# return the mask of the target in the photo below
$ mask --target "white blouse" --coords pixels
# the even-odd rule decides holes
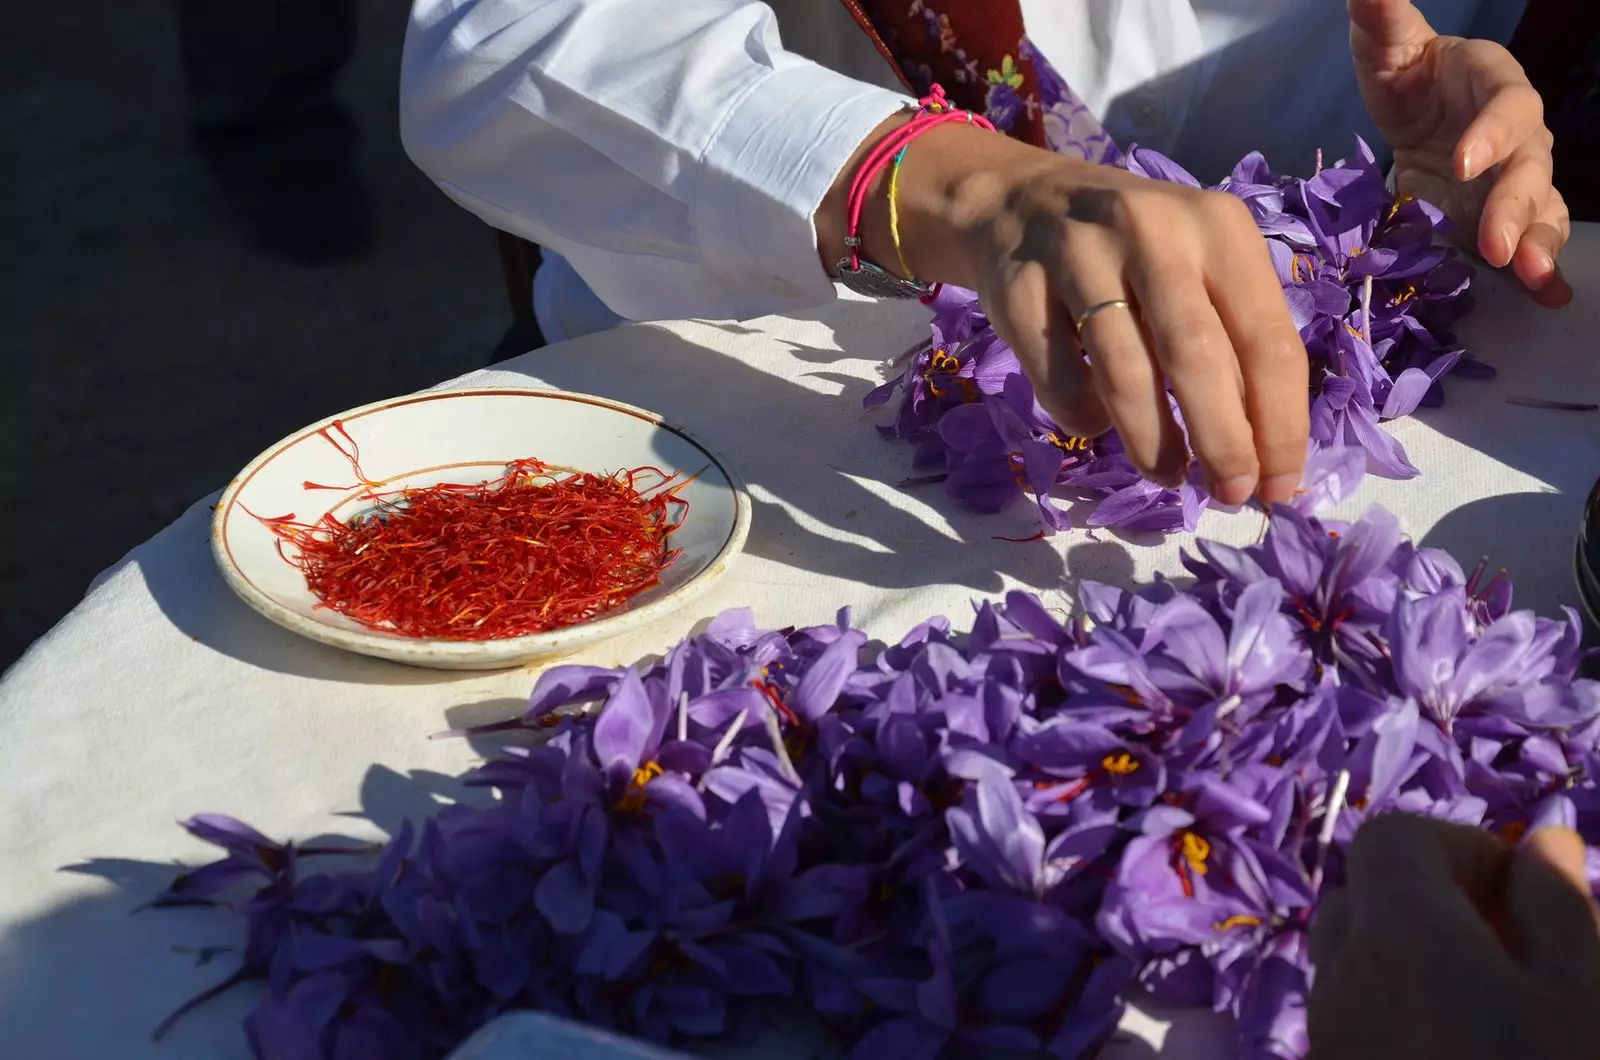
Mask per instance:
[[[906,101],[895,74],[837,0],[415,0],[405,49],[400,96],[403,140],[413,160],[456,201],[489,223],[546,247],[536,298],[541,324],[553,342],[631,320],[700,317],[738,319],[820,305],[836,292],[817,255],[813,215],[844,162],[871,130]],[[1029,37],[1121,144],[1137,142],[1172,155],[1203,180],[1218,180],[1244,153],[1261,149],[1278,169],[1308,171],[1319,146],[1335,157],[1348,153],[1358,132],[1380,146],[1354,83],[1342,0],[1020,0]],[[1524,0],[1414,0],[1440,32],[1508,41],[1523,10]],[[937,11],[940,0],[904,0]]]

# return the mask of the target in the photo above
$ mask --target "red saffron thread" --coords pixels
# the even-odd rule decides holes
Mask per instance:
[[[659,582],[659,575],[680,553],[668,547],[668,537],[683,524],[689,504],[677,494],[687,483],[654,468],[637,468],[605,476],[579,472],[563,476],[536,459],[515,460],[501,479],[474,485],[450,483],[370,495],[375,506],[345,524],[329,513],[311,524],[278,518],[260,520],[277,536],[280,555],[301,570],[319,603],[370,628],[420,638],[487,640],[523,636],[571,626],[607,613]]]

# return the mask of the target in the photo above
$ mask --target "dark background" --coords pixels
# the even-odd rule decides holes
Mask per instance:
[[[308,422],[348,407],[430,385],[485,364],[510,319],[494,235],[449,201],[406,159],[398,139],[395,89],[407,10],[406,0],[362,0],[358,51],[339,86],[362,132],[357,165],[374,193],[376,246],[352,264],[297,268],[262,255],[226,208],[187,139],[188,114],[171,3],[72,0],[16,4],[8,9],[0,71],[0,484],[0,669],[8,665],[80,599],[90,579],[227,479],[267,445]]]

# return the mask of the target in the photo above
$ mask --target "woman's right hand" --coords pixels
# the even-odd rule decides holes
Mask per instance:
[[[908,151],[899,181],[900,225],[906,262],[918,278],[975,289],[999,336],[1011,345],[1044,407],[1064,430],[1091,438],[1117,427],[1131,461],[1151,480],[1171,486],[1185,480],[1192,448],[1211,494],[1223,504],[1287,501],[1299,484],[1309,437],[1308,360],[1265,245],[1244,205],[1233,196],[1143,178],[1116,168],[1070,159],[971,127],[951,123],[926,133]],[[896,260],[881,190],[869,203],[862,230],[867,256],[884,267]],[[818,227],[825,260],[837,223],[828,224],[831,201],[819,212]],[[1094,311],[1078,336],[1074,322],[1090,308],[1119,299],[1131,305]],[[1170,386],[1188,430],[1188,446],[1163,391]]]

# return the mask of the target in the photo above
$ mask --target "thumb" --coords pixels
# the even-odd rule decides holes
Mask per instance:
[[[1586,868],[1586,849],[1582,838],[1567,829],[1551,828],[1530,835],[1516,856],[1511,874],[1508,902],[1515,955],[1531,973],[1552,984],[1588,990],[1600,987],[1600,935],[1597,931],[1596,908]]]
[[[1348,9],[1351,20],[1352,50],[1358,62],[1368,62],[1384,68],[1402,69],[1411,65],[1420,50],[1438,35],[1410,0],[1348,0]]]

